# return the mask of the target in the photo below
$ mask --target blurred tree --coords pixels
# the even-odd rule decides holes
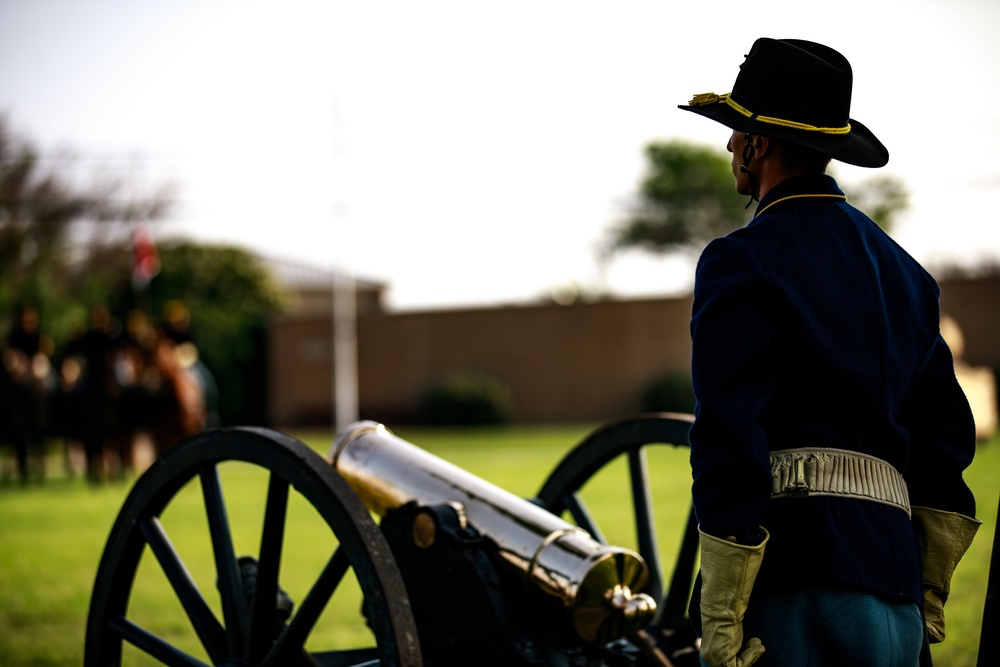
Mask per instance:
[[[612,227],[602,253],[607,257],[628,248],[639,248],[658,253],[686,251],[697,255],[708,242],[746,224],[752,216],[752,210],[745,210],[746,199],[735,193],[730,155],[726,152],[678,141],[648,143],[645,152],[648,164],[647,174],[640,184],[638,195],[630,207],[626,218]],[[899,180],[887,175],[881,175],[845,189],[854,204],[864,211],[882,228],[889,231],[898,214],[908,206],[906,189]]]
[[[889,175],[879,175],[863,181],[850,187],[844,185],[844,189],[853,205],[864,212],[881,228],[888,233],[892,230],[899,214],[909,207],[909,198],[907,190],[901,181]]]
[[[730,161],[727,153],[679,141],[649,143],[646,148],[647,174],[640,184],[638,196],[629,208],[628,217],[612,228],[606,251],[608,255],[624,249],[636,247],[659,253],[685,250],[697,252],[709,241],[745,224],[751,215],[744,209],[746,201],[735,194]]]
[[[0,309],[7,313],[17,301],[34,301],[45,311],[47,327],[57,335],[67,336],[70,322],[81,318],[87,296],[104,297],[114,289],[113,263],[107,264],[106,256],[127,247],[129,227],[133,222],[156,220],[167,212],[171,201],[168,187],[150,197],[125,197],[126,179],[108,177],[105,169],[93,168],[85,175],[76,158],[66,153],[43,158],[33,143],[14,135],[5,116],[0,115]],[[86,186],[78,183],[85,176],[91,177],[92,183]]]

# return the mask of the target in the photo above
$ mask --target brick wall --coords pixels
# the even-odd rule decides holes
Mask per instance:
[[[362,418],[395,421],[411,419],[422,394],[430,385],[452,371],[485,371],[504,380],[513,393],[515,422],[582,421],[600,422],[635,413],[640,407],[640,394],[649,382],[666,371],[687,372],[690,361],[690,297],[575,304],[571,306],[544,305],[386,314],[371,306],[358,309],[359,404]],[[329,311],[311,309],[276,321],[271,329],[269,368],[269,417],[275,425],[331,424],[332,384],[331,317]],[[952,280],[942,283],[942,313],[958,324],[959,332],[946,335],[965,369],[977,369],[976,403],[984,406],[976,420],[985,425],[996,423],[995,412],[987,415],[993,389],[982,370],[1000,367],[1000,307],[1000,278]]]
[[[601,421],[634,413],[640,408],[640,394],[650,380],[667,371],[687,372],[690,360],[689,323],[691,302],[686,298],[603,302],[560,306],[552,305],[387,314],[361,314],[358,319],[359,403],[362,417],[387,421],[410,419],[424,391],[437,380],[454,371],[483,371],[502,379],[512,391],[515,422],[568,421]],[[272,327],[269,389],[272,422],[278,424],[330,421],[332,394],[331,316],[314,314],[282,319]]]

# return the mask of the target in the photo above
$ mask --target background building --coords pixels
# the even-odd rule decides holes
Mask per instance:
[[[509,388],[512,400],[510,419],[516,422],[602,422],[640,412],[643,392],[660,376],[689,374],[691,297],[583,302],[567,306],[548,304],[393,313],[384,311],[380,302],[385,286],[376,282],[358,281],[356,333],[359,417],[394,423],[418,419],[417,408],[428,389],[453,372],[489,373]],[[295,295],[295,306],[271,324],[269,336],[269,421],[276,426],[327,425],[333,422],[333,276],[327,272],[287,272],[281,277]],[[1000,301],[1000,278],[956,280],[942,283],[943,331],[955,351],[961,379],[974,407],[982,435],[995,431],[997,406],[993,368],[1000,367],[1000,339],[996,337],[998,313],[994,305]]]

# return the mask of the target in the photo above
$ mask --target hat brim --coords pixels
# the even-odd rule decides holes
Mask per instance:
[[[769,123],[755,121],[741,114],[726,104],[711,104],[707,105],[678,105],[680,109],[693,112],[720,123],[737,131],[776,137],[816,150],[834,159],[845,163],[863,167],[874,168],[886,166],[889,156],[888,151],[872,132],[861,123],[853,119],[849,120],[851,131],[846,134],[830,134],[814,131],[799,130]]]

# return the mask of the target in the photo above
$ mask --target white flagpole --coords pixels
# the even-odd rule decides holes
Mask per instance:
[[[356,282],[353,277],[346,273],[335,272],[333,281],[333,386],[335,426],[338,433],[359,418],[358,391]]]
[[[349,269],[335,270],[333,274],[332,319],[332,382],[334,427],[337,433],[359,419],[359,392],[357,346],[357,291],[356,280]],[[344,154],[343,119],[339,100],[334,98],[332,107],[334,175],[334,191],[338,189],[338,183],[344,183],[339,170]],[[347,220],[343,219],[343,206],[334,205],[335,215],[341,219],[335,220],[335,243],[342,257],[350,257],[348,238]]]

